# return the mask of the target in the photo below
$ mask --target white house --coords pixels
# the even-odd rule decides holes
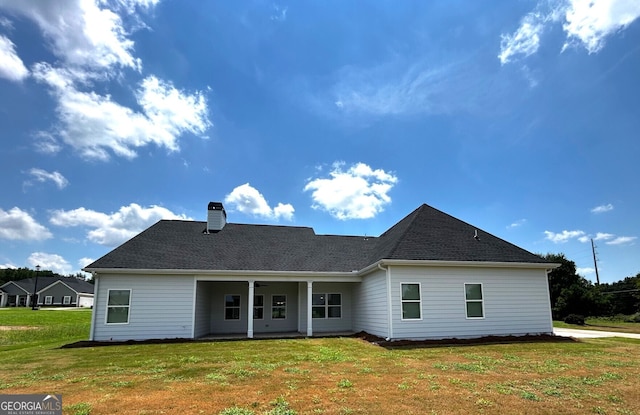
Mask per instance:
[[[208,206],[207,222],[162,220],[85,268],[95,276],[95,295],[90,340],[135,340],[165,338],[195,338],[216,334],[242,334],[251,339],[255,334],[296,332],[309,336],[330,332],[364,332],[391,339],[432,339],[553,333],[547,271],[556,267],[542,258],[427,205],[422,205],[378,237],[317,235],[312,228],[228,223],[222,203],[211,202]]]

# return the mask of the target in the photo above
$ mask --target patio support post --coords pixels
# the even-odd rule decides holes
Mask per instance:
[[[310,337],[313,335],[312,322],[312,300],[313,292],[312,288],[313,284],[313,281],[308,281],[307,284],[307,336]]]
[[[248,302],[247,321],[247,338],[254,338],[253,317],[254,301],[255,281],[249,281],[248,299],[247,304]]]

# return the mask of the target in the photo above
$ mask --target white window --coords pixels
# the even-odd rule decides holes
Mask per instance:
[[[254,296],[254,307],[253,316],[254,320],[260,320],[264,319],[264,295],[260,294]]]
[[[313,294],[312,299],[312,318],[341,318],[341,311],[342,307],[341,294],[337,293],[332,294]]]
[[[63,305],[70,305],[71,303],[71,296],[64,296],[63,299]]]
[[[106,324],[129,324],[129,317],[131,294],[131,289],[110,289],[108,292],[108,296],[106,318]]]
[[[241,305],[240,300],[240,295],[225,295],[225,320],[240,320],[240,309]]]
[[[483,301],[483,295],[482,284],[476,283],[465,283],[465,291],[466,313],[466,317],[469,319],[479,319],[484,318]]]
[[[51,305],[53,302],[53,297],[51,296],[45,296],[45,305]]]
[[[421,319],[421,287],[419,283],[401,283],[402,320],[417,320]]]
[[[286,295],[272,295],[272,319],[286,319]]]

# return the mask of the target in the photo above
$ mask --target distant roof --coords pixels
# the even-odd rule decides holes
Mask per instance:
[[[408,260],[458,261],[522,263],[542,264],[548,262],[542,258],[425,204],[424,204],[378,237],[326,235],[317,235],[312,228],[291,226],[259,225],[227,223],[222,230],[216,233],[206,233],[206,222],[190,221],[162,220],[86,267],[87,270],[111,269],[190,270],[221,270],[347,272],[362,269],[383,259]]]
[[[41,291],[59,280],[78,293],[94,293],[94,285],[86,281],[78,279],[74,277],[50,276],[42,277],[38,277],[37,291]],[[4,291],[11,295],[20,294],[24,294],[21,292],[13,292],[18,290],[9,283],[13,283],[29,293],[33,293],[34,292],[36,277],[26,278],[26,279],[10,281],[2,285]]]

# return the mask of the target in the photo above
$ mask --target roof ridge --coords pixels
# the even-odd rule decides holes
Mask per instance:
[[[393,255],[404,238],[411,228],[413,224],[419,215],[419,211],[423,209],[427,205],[423,203],[423,204],[409,214],[383,233],[380,238],[385,234],[408,218],[413,216],[410,220],[403,232],[398,236],[395,242],[390,250],[383,254],[382,258],[389,257]]]

